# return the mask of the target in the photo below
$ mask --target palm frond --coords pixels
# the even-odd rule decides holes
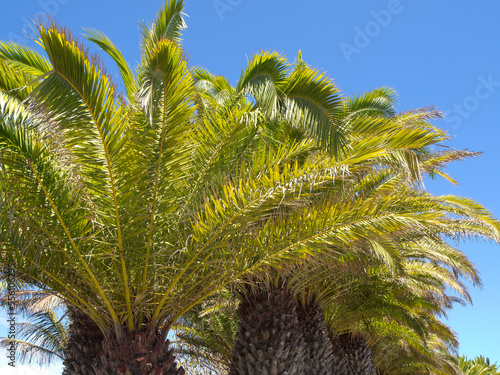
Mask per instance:
[[[117,65],[129,100],[133,100],[133,95],[138,91],[138,87],[135,81],[135,77],[129,64],[125,60],[121,52],[104,33],[94,29],[86,29],[87,35],[85,35],[86,38],[97,45],[106,53],[110,56]]]

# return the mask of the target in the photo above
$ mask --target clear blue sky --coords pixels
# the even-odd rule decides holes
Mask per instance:
[[[479,158],[455,165],[449,170],[460,183],[459,188],[443,182],[426,182],[427,188],[438,194],[452,193],[472,198],[484,204],[500,218],[500,204],[497,193],[500,180],[499,120],[495,114],[500,101],[500,2],[496,0],[473,1],[439,0],[344,1],[248,0],[186,0],[187,28],[184,34],[184,47],[190,57],[191,64],[204,66],[214,73],[226,76],[235,84],[248,57],[259,50],[277,50],[293,60],[300,48],[306,62],[322,69],[333,78],[345,93],[361,92],[383,86],[391,86],[399,92],[401,110],[434,105],[449,115],[447,119],[435,123],[448,130],[453,137],[450,146],[484,152]],[[134,64],[139,55],[138,19],[152,20],[162,0],[144,0],[140,2],[128,0],[23,0],[3,2],[0,40],[24,38],[23,28],[28,29],[27,21],[37,13],[47,13],[55,16],[60,23],[67,25],[79,36],[83,26],[101,29],[120,47],[128,60]],[[500,362],[500,323],[498,318],[500,310],[500,247],[485,243],[459,244],[480,270],[485,288],[471,290],[475,305],[464,308],[457,306],[447,321],[458,334],[461,342],[461,353],[468,356],[485,355]],[[0,358],[0,373],[5,363],[4,358]],[[117,71],[109,64],[111,73]]]

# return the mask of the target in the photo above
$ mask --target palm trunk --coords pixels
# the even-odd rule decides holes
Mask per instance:
[[[177,368],[174,356],[165,332],[161,334],[156,330],[145,332],[135,332],[131,334],[123,333],[121,341],[113,337],[105,339],[98,327],[85,313],[75,309],[71,309],[72,323],[70,327],[69,343],[65,351],[64,375],[184,375],[184,368]]]
[[[155,330],[147,332],[137,332],[131,335],[124,334],[123,340],[107,340],[103,342],[103,351],[99,354],[98,363],[96,367],[95,375],[184,375],[185,371],[182,367],[178,368],[175,361],[175,357],[169,343],[165,336],[166,332],[161,334]]]
[[[250,295],[239,305],[239,330],[237,334],[231,367],[229,375],[279,375],[283,374],[294,375],[304,375],[304,365],[305,345],[303,336],[298,324],[298,319],[296,309],[296,303],[292,294],[284,288],[274,288],[270,290]]]
[[[333,347],[329,337],[323,314],[320,308],[316,303],[312,303],[305,306],[299,306],[298,309],[299,324],[302,330],[306,346],[305,353],[305,375],[337,375],[333,370],[333,363],[334,359],[333,352]]]
[[[69,327],[69,333],[68,344],[64,352],[64,363],[65,367],[63,375],[95,375],[93,367],[97,360],[99,354],[102,350],[102,346],[103,336],[99,328],[88,316],[78,309],[69,308],[72,322]]]
[[[351,375],[352,373],[349,366],[347,356],[341,343],[338,335],[332,332],[329,332],[329,336],[332,346],[332,370],[333,374],[338,375]]]
[[[346,354],[347,359],[351,375],[376,375],[376,367],[370,350],[363,335],[359,333],[348,333],[339,336],[339,341]]]

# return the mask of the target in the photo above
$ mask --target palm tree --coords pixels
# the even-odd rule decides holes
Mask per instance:
[[[396,323],[390,324],[383,322],[378,327],[380,335],[376,343],[371,344],[371,348],[375,361],[378,375],[415,374],[461,374],[453,355],[456,346],[451,346],[447,338],[440,333],[430,333],[424,339],[409,328],[400,326]]]
[[[414,137],[412,130],[421,129],[426,126],[433,129],[434,135],[445,137],[441,131],[430,126],[427,121],[435,115],[435,111],[429,110],[411,112],[396,116],[391,109],[391,91],[381,90],[372,94],[363,95],[347,101],[345,105],[339,105],[335,108],[336,114],[332,115],[348,136],[348,145],[339,161],[343,165],[350,166],[352,174],[340,184],[343,190],[349,191],[349,178],[354,183],[371,169],[386,168],[382,179],[377,178],[370,182],[366,177],[364,182],[377,193],[379,182],[390,181],[385,198],[391,196],[397,183],[405,184],[401,178],[394,180],[393,175],[403,167],[408,172],[404,175],[419,180],[421,173],[446,176],[441,167],[448,162],[472,155],[461,152],[452,152],[432,155],[424,147],[440,140],[427,138],[429,143],[418,146],[410,145]],[[313,328],[308,324],[321,321],[320,313],[314,298],[304,304],[301,315],[309,315],[303,319],[309,332],[300,332],[296,329],[298,318],[293,296],[280,270],[277,275],[270,269],[270,276],[251,276],[240,290],[242,301],[240,312],[240,331],[237,337],[233,372],[242,374],[251,373],[259,373],[265,367],[268,372],[273,370],[270,366],[275,366],[280,372],[280,366],[290,369],[290,363],[299,358],[297,372],[301,373],[302,367],[311,368],[311,363],[329,363],[331,354],[314,351],[314,356],[324,356],[321,360],[306,353],[316,340],[322,343],[321,348],[328,346],[324,328],[319,327],[319,323]],[[498,238],[497,231],[498,223],[491,221],[491,217],[483,216],[481,224],[471,231],[477,230],[488,237]],[[338,195],[333,198],[339,207],[351,201],[360,204],[356,209],[356,213],[362,212],[361,206],[361,193],[357,191],[347,199]],[[374,238],[367,247],[377,254],[387,239],[377,238],[377,234],[367,232],[363,238]],[[282,224],[288,228],[307,227],[307,215],[302,215],[299,222],[282,220]],[[347,212],[339,209],[337,214],[345,220],[343,224],[347,225],[351,223],[347,211],[352,207],[345,205]],[[466,219],[461,224],[465,226],[460,230],[452,221],[448,223],[449,229],[456,230],[458,234],[467,228]],[[369,221],[373,212],[365,211],[367,216],[357,216],[353,222]],[[475,211],[473,202],[465,218],[470,214],[474,217],[481,214],[482,209]],[[269,355],[259,355],[258,353],[284,353],[285,357],[276,359]],[[304,335],[311,336],[312,332],[321,332],[317,337],[311,338],[304,344]],[[398,141],[393,144],[386,144],[383,151],[378,147],[389,139]],[[427,206],[418,207],[417,212],[424,212],[431,209],[432,202]],[[283,340],[285,348],[293,345],[293,349],[284,352],[278,348]],[[275,338],[272,343],[267,339],[258,340],[258,337],[268,337],[268,330]],[[353,243],[344,243],[338,251],[345,251],[351,247]],[[455,214],[456,208],[449,206],[448,213]],[[361,152],[370,157],[356,159]],[[363,171],[357,176],[353,165]],[[441,227],[442,234],[453,234]],[[280,322],[280,327],[272,327],[273,322]],[[297,69],[305,69],[303,63],[299,63]],[[309,370],[314,373],[331,370]],[[287,232],[283,237],[289,238],[292,234]],[[249,366],[247,358],[254,358]],[[421,134],[416,138],[421,140],[425,138]],[[248,337],[252,337],[252,344],[248,343]],[[256,103],[261,102],[256,94]],[[480,225],[486,225],[484,229],[480,229]],[[331,199],[327,205],[333,205]],[[417,207],[409,208],[410,212]],[[399,206],[396,212],[401,213]],[[251,60],[249,66],[254,67]],[[393,136],[399,131],[398,137]]]
[[[499,367],[496,363],[492,364],[489,359],[482,356],[477,357],[473,359],[468,359],[462,356],[457,358],[459,367],[464,375],[496,375],[500,373]]]
[[[259,53],[250,60],[235,90],[201,70],[189,70],[180,45],[183,1],[167,1],[152,25],[142,27],[142,58],[135,75],[116,46],[100,32],[90,29],[87,36],[117,62],[126,92],[124,100],[102,68],[67,30],[52,23],[38,25],[40,40],[48,58],[15,43],[0,44],[0,68],[17,78],[0,80],[0,243],[3,263],[14,262],[26,278],[58,294],[70,310],[72,322],[65,356],[66,374],[160,374],[181,373],[166,337],[173,323],[204,300],[229,285],[237,285],[244,299],[239,316],[250,332],[275,351],[255,349],[260,371],[288,370],[289,374],[300,372],[305,362],[303,333],[295,327],[298,321],[295,298],[285,283],[286,279],[276,272],[283,260],[303,259],[333,249],[345,249],[369,237],[382,241],[386,230],[402,234],[414,227],[434,227],[443,212],[434,215],[397,210],[395,206],[382,206],[374,199],[348,205],[332,205],[344,186],[350,186],[382,164],[417,177],[427,158],[423,148],[447,138],[426,121],[433,111],[409,113],[394,118],[382,99],[374,111],[344,104],[337,88],[327,77],[299,60],[293,67],[276,53]],[[477,220],[467,228],[459,223],[449,230],[492,235],[485,225],[495,226],[488,213],[475,213]],[[473,212],[468,201],[454,204],[455,214]],[[242,330],[238,342],[250,352],[254,344]],[[277,313],[282,323],[278,332],[260,322],[273,322]],[[271,275],[268,279],[258,276],[253,289],[249,275]],[[461,156],[455,153],[441,162]]]
[[[313,106],[312,115],[332,122],[339,122],[340,118],[339,113],[348,112],[344,117],[354,118],[355,112],[360,113],[365,105],[361,103],[364,99],[368,103],[367,95],[360,98],[358,106],[350,110],[339,108],[341,103],[335,98],[337,89],[323,76],[303,63],[300,56],[289,76],[285,74],[290,68],[281,57],[275,54],[259,53],[250,60],[236,89],[232,88],[223,78],[214,76],[201,69],[196,70],[197,83],[207,96],[207,101],[213,101],[212,105],[217,106],[233,97],[238,100],[237,93],[252,94],[255,103],[257,119],[261,113],[272,127],[272,136],[268,132],[267,144],[278,138],[285,144],[287,139],[294,141],[307,140],[307,133],[302,132],[301,123],[309,120],[295,114],[294,109],[300,106],[296,101],[301,102],[312,81],[320,82],[325,89],[325,95],[322,106]],[[345,164],[355,164],[375,155],[387,158],[389,155],[385,149],[391,147],[391,141],[397,143],[401,150],[401,138],[403,131],[394,136],[397,131],[393,123],[376,123],[366,121],[357,123],[351,134],[360,136],[378,124],[378,135],[371,130],[372,141],[369,145],[356,141],[354,137],[351,145],[353,152],[343,160]],[[381,97],[385,96],[385,101],[390,102],[390,91],[380,90],[371,96],[378,99],[377,111],[392,114],[389,105],[382,105]],[[248,306],[247,310],[258,317],[257,306],[264,314],[267,307],[262,307],[263,301],[271,299],[265,290],[263,296],[256,295],[257,302]],[[254,141],[256,133],[252,133],[246,143],[246,153],[252,155],[251,148],[258,150],[258,143]],[[288,300],[292,303],[289,292],[287,298],[283,297],[284,291],[276,291],[279,300],[284,303]],[[241,366],[246,367],[247,353],[241,353]],[[289,358],[297,359],[301,356],[291,351],[287,351]],[[403,146],[409,149],[413,146],[417,148],[424,144],[416,145],[410,142]],[[306,157],[305,150],[310,154],[317,149],[303,150],[302,160]],[[442,138],[442,132],[436,132],[432,139]],[[293,319],[287,324],[290,328],[296,325]],[[278,305],[279,301],[275,300],[268,303]],[[273,286],[282,289],[277,281]],[[282,359],[283,367],[289,359]],[[288,309],[287,316],[294,315]],[[345,119],[346,125],[354,126]],[[296,340],[292,338],[290,343],[295,344]],[[252,332],[249,336],[255,336],[257,332]],[[263,320],[261,315],[256,321]],[[263,131],[258,134],[263,137]],[[317,133],[312,135],[317,137]],[[429,141],[429,137],[424,137]]]
[[[268,83],[259,69],[275,61],[277,78],[282,77],[281,60],[275,54],[263,55],[239,89],[239,97],[210,111],[197,111],[193,79],[179,44],[183,1],[167,1],[152,26],[142,28],[142,57],[135,76],[119,51],[104,35],[91,29],[87,38],[99,45],[119,66],[127,96],[124,100],[102,67],[67,30],[52,22],[38,24],[39,42],[48,57],[13,42],[0,44],[1,76],[18,78],[0,81],[0,243],[3,263],[13,262],[26,279],[59,295],[69,309],[72,321],[65,356],[66,374],[156,374],[179,373],[167,337],[171,325],[194,306],[248,272],[276,263],[284,257],[304,256],[304,245],[329,239],[336,230],[331,221],[322,223],[323,230],[303,230],[290,242],[264,247],[273,231],[274,219],[284,210],[291,212],[314,203],[314,197],[328,188],[332,171],[343,168],[332,158],[296,162],[318,142],[327,146],[331,154],[339,154],[343,138],[330,110],[338,101],[338,90],[314,71],[306,70],[292,76],[277,96],[270,95]],[[262,156],[246,152],[245,142],[254,134],[254,119],[274,119],[277,112],[314,139],[285,145],[274,142]],[[241,107],[242,97],[250,90],[263,98],[265,112]],[[265,139],[259,139],[258,148],[264,150]],[[281,91],[288,95],[283,107]]]
[[[428,368],[433,367],[438,374],[448,364],[443,362],[440,354],[457,347],[457,342],[452,331],[438,320],[439,316],[444,313],[449,306],[450,297],[446,294],[446,290],[439,283],[443,281],[452,286],[456,283],[455,277],[447,273],[445,269],[438,267],[428,267],[425,261],[405,260],[404,271],[395,275],[386,266],[373,264],[369,265],[358,275],[352,273],[337,281],[339,288],[338,294],[325,306],[325,315],[330,332],[330,337],[335,346],[342,352],[347,363],[348,373],[355,374],[401,372],[401,366],[409,363],[408,352],[413,355],[417,363]],[[437,344],[441,344],[439,353]],[[417,371],[414,365],[411,371]],[[345,284],[350,287],[341,287]]]
[[[23,363],[37,363],[40,367],[49,365],[54,361],[61,360],[65,357],[63,352],[67,345],[68,339],[67,335],[69,323],[68,315],[62,303],[61,299],[51,293],[42,289],[30,290],[29,285],[19,277],[7,283],[7,279],[2,275],[0,282],[0,306],[9,309],[9,295],[15,294],[16,310],[17,317],[25,317],[26,322],[16,322],[16,339],[5,337],[0,338],[0,348],[8,349],[14,341],[16,345],[17,357]]]
[[[181,362],[188,372],[194,373],[200,369],[216,374],[226,373],[229,369],[234,345],[234,339],[239,326],[236,311],[239,302],[234,295],[227,290],[218,295],[208,299],[193,309],[176,324],[175,329],[177,339],[176,342]]]

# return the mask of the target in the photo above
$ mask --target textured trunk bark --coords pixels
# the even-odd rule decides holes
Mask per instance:
[[[71,316],[72,322],[69,328],[69,334],[68,345],[64,351],[65,358],[64,363],[65,367],[63,375],[95,375],[93,365],[95,364],[99,354],[102,350],[102,346],[103,336],[99,328],[88,316],[78,309],[69,308]]]
[[[332,371],[334,375],[351,375],[351,371],[349,367],[347,356],[341,343],[338,335],[329,331],[329,336],[332,346]]]
[[[363,335],[359,333],[348,333],[339,336],[339,341],[346,355],[351,375],[376,375],[376,367],[370,350]]]
[[[304,375],[304,367],[305,343],[298,323],[295,300],[290,292],[283,288],[276,288],[256,295],[249,296],[247,300],[241,303],[238,311],[240,322],[239,330],[237,334],[233,356],[233,360],[229,375]]]
[[[337,375],[333,370],[334,359],[333,352],[333,347],[329,337],[323,314],[320,308],[315,302],[306,306],[299,306],[298,309],[299,324],[302,330],[306,346],[305,352],[304,375]]]
[[[103,349],[99,355],[98,362],[95,368],[95,375],[184,375],[185,372],[183,368],[177,368],[174,355],[169,342],[164,335],[157,332],[136,332],[120,342],[116,340],[105,340],[102,345]]]
[[[68,346],[65,351],[64,371],[62,375],[184,375],[184,368],[177,368],[173,351],[169,346],[169,342],[164,335],[157,332],[135,332],[131,334],[124,334],[121,342],[113,338],[105,339],[97,325],[84,313],[75,309],[71,309],[72,321]]]

